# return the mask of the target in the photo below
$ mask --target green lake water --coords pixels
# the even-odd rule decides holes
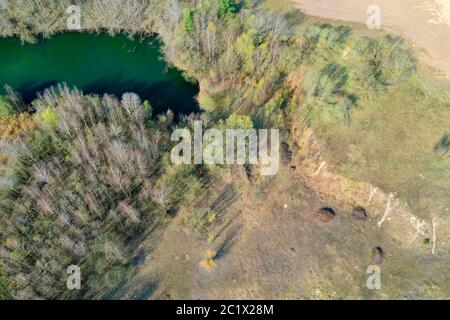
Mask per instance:
[[[36,44],[30,44],[22,45],[19,40],[11,38],[0,39],[0,86],[7,84],[20,93],[26,102],[30,102],[37,96],[37,92],[41,92],[49,86],[64,82],[71,87],[75,86],[85,93],[113,94],[120,98],[124,92],[136,92],[143,100],[148,99],[157,113],[171,108],[176,114],[182,113],[187,114],[199,110],[194,96],[198,93],[198,87],[186,81],[179,70],[168,68],[166,63],[161,59],[160,45],[154,38],[148,38],[142,41],[138,40],[131,40],[121,35],[113,37],[103,34],[98,35],[78,33],[67,33],[57,35],[50,39],[42,39]]]

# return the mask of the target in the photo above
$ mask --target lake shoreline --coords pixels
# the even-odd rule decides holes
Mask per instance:
[[[198,93],[198,86],[185,80],[182,71],[162,59],[161,48],[162,44],[161,39],[154,36],[136,39],[131,39],[123,34],[114,35],[70,32],[56,34],[49,39],[40,37],[39,42],[23,44],[17,37],[0,38],[0,46],[4,47],[0,54],[1,61],[0,66],[0,83],[9,85],[23,96],[26,103],[30,103],[37,97],[37,93],[60,83],[66,83],[79,89],[88,94],[114,94],[119,98],[124,92],[135,92],[144,100],[149,100],[157,113],[171,108],[175,114],[182,113],[188,114],[199,111],[195,97]]]

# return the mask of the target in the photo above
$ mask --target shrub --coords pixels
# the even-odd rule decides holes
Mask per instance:
[[[227,118],[226,123],[225,122],[227,128],[232,129],[252,129],[253,127],[253,123],[251,117],[242,115],[232,114]]]
[[[0,117],[6,118],[11,116],[13,113],[12,107],[8,100],[4,96],[0,96]]]
[[[48,107],[44,109],[39,115],[40,122],[45,125],[48,126],[56,127],[58,125],[59,119],[58,113],[56,111],[53,107]]]
[[[4,139],[13,138],[17,138],[25,133],[34,130],[35,124],[33,117],[29,113],[24,112],[17,114],[15,114],[9,117],[0,117],[0,140]]]
[[[354,43],[354,49],[361,55],[361,59],[368,65],[374,78],[381,84],[393,84],[410,76],[416,69],[416,62],[411,51],[404,44],[401,38],[388,35],[381,38],[375,39],[364,37]]]
[[[221,16],[233,15],[237,12],[237,8],[233,0],[220,0],[220,7],[219,12]]]
[[[300,50],[300,56],[302,60],[304,59],[315,58],[314,53],[316,53],[321,56],[328,58],[336,53],[341,45],[346,42],[349,37],[351,32],[350,28],[343,26],[338,26],[336,27],[329,24],[323,24],[319,25],[314,25],[308,27],[302,31],[302,40]]]
[[[5,277],[0,273],[0,300],[10,299],[11,297],[11,289],[10,284],[7,278]]]
[[[450,132],[448,132],[443,135],[443,136],[439,141],[434,147],[434,152],[438,155],[442,157],[446,156],[449,154],[450,150]]]
[[[257,32],[255,29],[250,29],[250,30],[240,35],[237,39],[235,45],[236,53],[240,56],[241,60],[244,70],[250,73],[254,71],[255,67],[255,63],[253,59],[253,56],[255,52],[256,47],[254,41],[255,36]]]
[[[330,99],[335,95],[341,93],[342,89],[346,83],[348,78],[347,73],[345,68],[335,63],[330,63],[326,65],[326,66],[319,70],[313,71],[307,74],[304,84],[308,97],[326,101]]]
[[[184,10],[183,17],[183,25],[185,32],[190,34],[194,32],[195,28],[194,23],[194,17],[195,11],[192,9],[190,9],[188,8]]]

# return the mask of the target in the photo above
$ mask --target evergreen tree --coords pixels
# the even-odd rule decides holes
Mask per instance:
[[[223,16],[230,15],[234,15],[237,11],[237,9],[235,3],[234,4],[233,0],[220,0],[220,15]]]
[[[184,12],[183,18],[183,22],[184,30],[188,33],[193,33],[194,31],[194,10],[192,9],[185,9]]]

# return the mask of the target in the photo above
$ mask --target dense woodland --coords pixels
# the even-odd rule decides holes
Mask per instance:
[[[174,167],[169,162],[170,134],[175,125],[189,125],[196,116],[186,117],[174,124],[172,113],[152,115],[151,102],[143,102],[134,94],[126,94],[119,100],[114,97],[87,96],[61,85],[50,89],[28,106],[21,103],[20,94],[10,90],[0,98],[0,134],[2,141],[2,171],[8,177],[1,180],[0,251],[0,296],[4,298],[47,298],[102,297],[128,279],[138,245],[150,230],[164,225],[184,203],[192,201],[215,173],[202,166]],[[56,1],[12,0],[7,10],[0,10],[0,36],[19,36],[25,43],[65,31],[65,11],[70,4],[77,3],[83,8],[82,32],[124,33],[138,38],[156,32],[165,45],[162,54],[167,61],[184,70],[187,77],[199,81],[201,90],[198,100],[208,126],[251,124],[257,128],[289,128],[290,120],[303,121],[309,125],[319,122],[349,126],[352,120],[352,110],[397,84],[415,78],[416,63],[411,52],[400,38],[384,35],[376,37],[356,36],[349,27],[306,21],[302,15],[261,9],[262,1],[204,0],[130,0]],[[81,265],[86,277],[82,291],[67,291],[65,267],[72,264]],[[450,151],[449,134],[436,141],[435,153],[445,157]]]
[[[201,186],[208,174],[192,166],[172,168],[166,158],[170,139],[172,114],[161,115],[152,121],[151,108],[148,102],[143,105],[135,94],[124,94],[120,101],[113,97],[84,96],[63,86],[46,91],[42,97],[34,101],[37,128],[23,141],[26,145],[16,169],[13,184],[2,204],[2,258],[4,272],[13,275],[18,298],[42,297],[51,298],[61,298],[65,288],[65,266],[78,262],[87,275],[81,295],[85,297],[94,296],[120,284],[127,276],[127,270],[135,249],[146,234],[170,217],[186,199],[191,201],[196,189],[195,184]]]

